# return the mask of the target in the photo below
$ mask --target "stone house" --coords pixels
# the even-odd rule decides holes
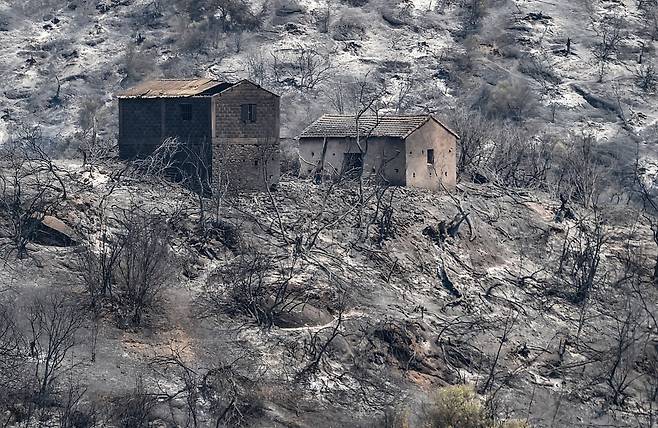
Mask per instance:
[[[299,137],[300,175],[307,177],[320,175],[363,174],[383,179],[392,185],[417,187],[438,190],[443,187],[454,188],[456,184],[456,143],[459,136],[431,115],[379,116],[363,116],[358,119],[358,132],[356,116],[332,115],[323,115],[303,131]]]
[[[119,112],[119,152],[122,159],[144,158],[151,154],[167,139],[176,139],[180,146],[175,156],[176,171],[178,176],[196,177],[204,187],[223,185],[236,190],[261,190],[278,183],[280,171],[279,161],[280,97],[247,80],[231,83],[208,79],[169,79],[148,81],[118,94]]]

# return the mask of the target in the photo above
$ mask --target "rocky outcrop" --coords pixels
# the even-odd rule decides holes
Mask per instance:
[[[33,242],[43,245],[62,247],[77,246],[80,240],[75,231],[69,226],[61,220],[53,216],[45,216],[40,220],[34,220],[38,222],[35,228],[35,233],[33,238]]]

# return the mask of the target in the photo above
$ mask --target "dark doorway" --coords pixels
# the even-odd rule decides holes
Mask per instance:
[[[358,177],[362,174],[363,166],[363,155],[360,153],[345,153],[343,161],[343,175],[350,177]]]

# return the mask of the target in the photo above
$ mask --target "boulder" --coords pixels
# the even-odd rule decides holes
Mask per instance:
[[[385,22],[394,27],[398,27],[406,25],[405,21],[399,18],[399,14],[393,9],[385,9],[382,13],[382,17]]]
[[[296,305],[288,310],[284,310],[276,315],[274,321],[275,325],[282,328],[295,328],[320,326],[331,323],[335,318],[325,310],[321,309],[306,303]]]
[[[66,247],[78,245],[79,239],[75,231],[61,220],[53,216],[45,216],[40,221],[36,220],[38,223],[35,228],[35,233],[32,241],[38,244],[62,247]]]
[[[352,347],[348,341],[343,337],[339,335],[332,340],[330,344],[330,349],[334,352],[338,359],[344,362],[350,361],[354,356],[354,352]]]
[[[276,11],[276,15],[279,16],[284,17],[296,14],[304,14],[304,9],[299,3],[295,2],[288,2],[281,5]]]
[[[276,12],[277,16],[286,16],[293,15],[297,13],[304,13],[304,8],[303,10],[301,6],[296,5],[292,4],[294,5],[289,5],[281,6]]]

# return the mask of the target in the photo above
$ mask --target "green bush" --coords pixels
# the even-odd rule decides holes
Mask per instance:
[[[490,426],[485,410],[481,402],[475,393],[472,387],[465,385],[459,385],[442,388],[438,391],[434,397],[430,408],[428,414],[430,425],[437,428],[485,428]]]
[[[415,426],[438,428],[531,428],[526,421],[512,420],[497,422],[489,416],[481,400],[470,385],[456,385],[440,388],[436,393],[422,415],[412,419],[411,412],[408,408],[396,417],[394,424],[404,428]]]

